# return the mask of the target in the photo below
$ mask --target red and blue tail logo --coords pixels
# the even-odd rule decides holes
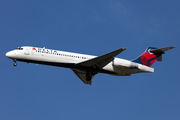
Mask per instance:
[[[157,48],[150,47],[146,49],[146,50],[141,56],[131,62],[134,62],[139,63],[150,67],[150,65],[151,67],[153,63],[160,57],[162,53],[160,54],[155,54],[149,51]]]

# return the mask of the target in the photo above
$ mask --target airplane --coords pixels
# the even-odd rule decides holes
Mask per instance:
[[[10,51],[6,53],[6,56],[14,61],[14,66],[17,66],[17,61],[25,62],[30,63],[40,64],[53,66],[69,68],[86,84],[91,85],[94,76],[99,73],[103,73],[116,76],[130,76],[131,74],[142,73],[150,72],[150,73],[154,72],[154,68],[151,68],[152,64],[157,60],[158,61],[162,61],[162,54],[163,54],[168,50],[175,48],[174,46],[169,47],[161,48],[148,47],[142,55],[141,55],[137,58],[131,61],[119,58],[115,58],[115,55],[116,56],[125,50],[126,50],[126,48],[122,48],[100,56],[96,56],[83,54],[69,52],[61,51],[50,49],[36,47],[26,46],[21,46],[23,47],[18,47],[17,49]]]

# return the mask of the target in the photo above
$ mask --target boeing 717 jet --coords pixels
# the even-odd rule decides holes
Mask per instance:
[[[168,50],[175,48],[174,46],[170,47],[160,48],[156,48],[150,47],[145,50],[145,52],[136,59],[131,61],[119,58],[115,58],[115,55],[116,56],[125,50],[126,50],[126,48],[122,48],[106,54],[99,56],[95,56],[83,54],[68,52],[49,49],[36,47],[24,46],[22,47],[18,47],[17,49],[10,51],[6,53],[6,56],[14,61],[14,66],[17,66],[17,61],[39,64],[55,66],[60,67],[70,68],[85,84],[91,85],[94,76],[99,73],[103,73],[116,76],[130,76],[131,74],[140,73],[150,72],[154,72],[154,68],[151,68],[152,64],[157,60],[158,61],[162,61],[162,54],[163,54]]]

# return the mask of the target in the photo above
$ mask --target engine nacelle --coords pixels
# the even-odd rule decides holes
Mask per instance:
[[[113,63],[113,66],[120,67],[121,66],[119,61],[115,60],[111,63]]]
[[[130,68],[138,68],[138,63],[131,62]]]
[[[122,61],[124,62],[120,61],[122,62],[115,60],[113,62],[113,66],[120,67],[134,68],[138,68],[138,63],[130,62],[129,60],[128,62],[126,61],[127,62]]]

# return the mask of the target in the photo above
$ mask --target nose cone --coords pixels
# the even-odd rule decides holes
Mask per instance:
[[[16,55],[16,53],[11,51],[6,53],[6,57],[11,58],[11,59],[15,57]]]

